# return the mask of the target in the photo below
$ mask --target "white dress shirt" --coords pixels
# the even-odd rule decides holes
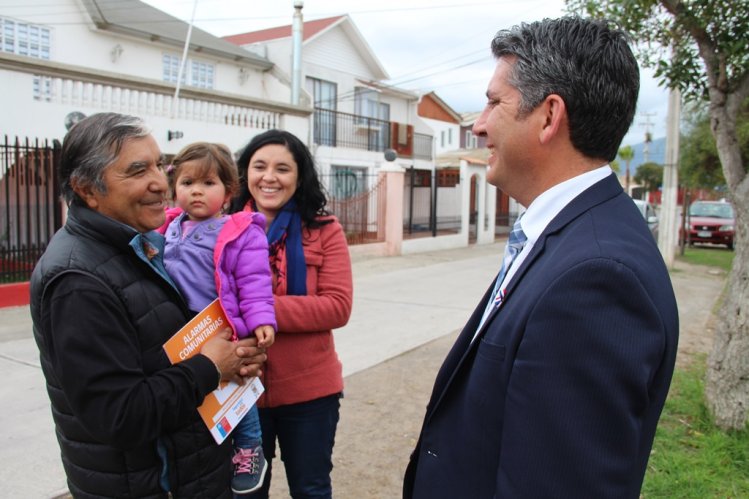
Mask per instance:
[[[504,290],[511,281],[516,272],[532,249],[539,236],[551,221],[576,197],[591,186],[609,176],[613,172],[607,164],[596,169],[577,176],[556,185],[544,192],[535,199],[523,214],[520,224],[527,239],[526,243],[521,252],[517,256],[505,276],[499,288]],[[482,321],[477,331],[481,329]]]

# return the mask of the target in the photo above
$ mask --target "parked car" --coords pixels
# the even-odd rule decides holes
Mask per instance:
[[[632,199],[642,214],[647,223],[654,238],[657,242],[658,236],[659,220],[654,207],[650,203],[646,201],[637,199]]]
[[[731,251],[734,247],[735,221],[734,209],[731,204],[725,201],[695,201],[690,205],[688,213],[688,242],[691,247],[696,243],[708,243],[726,245]]]

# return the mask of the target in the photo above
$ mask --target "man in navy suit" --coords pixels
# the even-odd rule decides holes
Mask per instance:
[[[638,498],[656,428],[673,372],[678,340],[678,311],[667,270],[645,221],[608,166],[634,118],[640,75],[626,35],[605,22],[568,17],[517,26],[497,33],[491,48],[498,63],[487,89],[488,104],[472,130],[485,138],[490,152],[487,179],[527,208],[515,227],[526,243],[497,286],[493,282],[464,328],[437,375],[419,439],[405,475],[403,498]]]

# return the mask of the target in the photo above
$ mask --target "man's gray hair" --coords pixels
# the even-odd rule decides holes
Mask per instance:
[[[64,138],[58,171],[61,193],[68,204],[78,198],[73,189],[73,184],[84,185],[91,185],[101,193],[106,193],[106,186],[103,179],[104,172],[117,158],[125,141],[149,136],[151,131],[140,118],[116,113],[98,113],[90,116],[75,124]]]
[[[593,20],[570,16],[523,24],[497,33],[491,44],[493,55],[497,58],[507,57],[515,60],[509,81],[521,94],[519,118],[529,114],[550,94],[560,95],[565,103],[569,120],[570,139],[574,147],[588,157],[611,161],[617,156],[619,146],[634,117],[639,89],[639,67],[630,46],[629,36],[606,20]]]

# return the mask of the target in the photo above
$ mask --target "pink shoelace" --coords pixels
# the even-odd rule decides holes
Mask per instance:
[[[250,449],[238,448],[232,459],[232,463],[237,466],[235,474],[246,473],[257,473],[258,461],[259,453],[255,452],[254,449]]]

